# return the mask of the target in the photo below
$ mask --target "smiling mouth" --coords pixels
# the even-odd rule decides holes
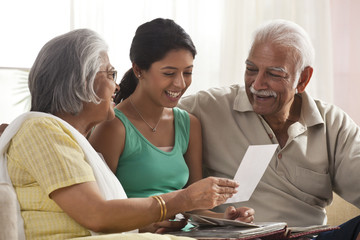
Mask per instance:
[[[255,97],[260,98],[272,98],[270,97],[276,98],[277,96],[276,92],[275,92],[271,90],[255,90],[252,84],[249,88],[250,91]]]
[[[180,90],[180,92],[168,91],[170,90],[164,92],[170,97],[173,98],[178,98],[180,96],[181,92]]]
[[[275,96],[261,95],[255,95],[254,93],[254,97],[255,96],[258,98],[272,98]]]

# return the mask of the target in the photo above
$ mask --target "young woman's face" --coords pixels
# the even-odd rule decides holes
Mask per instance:
[[[192,54],[189,50],[183,49],[179,49],[175,50],[172,50],[167,53],[164,58],[159,61],[153,63],[148,71],[142,71],[139,83],[141,86],[142,91],[146,92],[149,97],[158,104],[164,107],[175,107],[179,100],[191,83],[192,79],[193,61],[194,59]]]

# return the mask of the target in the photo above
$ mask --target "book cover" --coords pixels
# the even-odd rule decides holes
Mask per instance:
[[[170,234],[181,236],[186,236],[204,240],[207,239],[231,239],[248,240],[261,238],[263,240],[286,239],[293,239],[301,237],[312,237],[317,235],[318,233],[331,230],[337,229],[340,227],[333,227],[326,225],[320,225],[304,227],[288,227],[285,222],[263,222],[247,223],[235,220],[231,220],[211,217],[195,214],[186,214],[189,219],[190,223],[196,226],[188,231],[182,231],[170,232]]]

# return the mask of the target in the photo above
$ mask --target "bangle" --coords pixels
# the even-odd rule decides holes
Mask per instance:
[[[160,206],[160,217],[158,221],[158,222],[162,222],[161,221],[165,220],[167,212],[166,204],[162,197],[160,196],[150,196],[153,198],[157,200]]]
[[[159,221],[164,221],[166,218],[167,213],[167,209],[166,204],[164,200],[161,196],[157,196],[160,200],[162,204],[163,210],[163,216],[161,220]]]

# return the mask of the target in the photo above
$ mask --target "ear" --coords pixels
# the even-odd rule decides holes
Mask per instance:
[[[313,72],[313,68],[309,66],[307,66],[302,72],[300,76],[299,81],[296,87],[296,88],[299,94],[300,93],[304,92],[306,87],[310,80]]]
[[[134,63],[133,62],[132,67],[133,71],[135,76],[140,79],[142,71],[141,73],[141,71],[140,67]]]

